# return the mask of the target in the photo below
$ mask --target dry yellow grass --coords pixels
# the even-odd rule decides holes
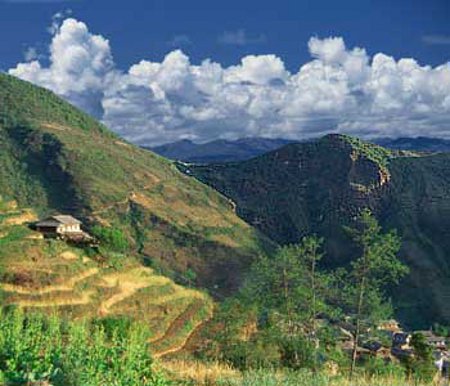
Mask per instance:
[[[145,320],[154,330],[160,349],[159,356],[182,349],[195,329],[202,324],[205,318],[204,311],[185,314],[194,303],[198,303],[203,310],[207,304],[212,306],[211,300],[203,293],[177,285],[169,278],[156,274],[152,269],[138,265],[130,260],[124,267],[116,271],[102,268],[96,261],[84,256],[81,250],[70,247],[60,241],[35,240],[25,242],[15,240],[23,248],[15,248],[8,257],[7,266],[8,272],[15,275],[13,283],[0,283],[0,287],[5,293],[5,303],[28,309],[39,308],[52,309],[76,317],[93,317],[97,315],[127,315]],[[8,214],[8,225],[15,225],[30,221],[35,215],[29,210],[16,211]],[[179,316],[183,317],[183,324],[179,324]],[[1,232],[6,234],[9,229],[5,227]]]
[[[142,206],[150,210],[162,218],[169,221],[173,221],[182,226],[186,225],[190,222],[194,222],[200,224],[204,227],[224,227],[231,226],[238,221],[243,227],[245,223],[242,222],[236,217],[220,213],[219,210],[214,210],[214,205],[208,206],[208,211],[203,207],[193,205],[181,200],[171,192],[169,188],[165,187],[164,193],[166,198],[170,203],[171,212],[167,212],[160,204],[160,199],[151,197],[151,195],[144,195],[140,193],[135,193],[132,198],[133,201]]]
[[[3,225],[20,225],[28,222],[32,222],[37,220],[37,216],[36,215],[33,211],[29,210],[24,210],[21,214],[14,216],[9,217],[7,218],[3,221]]]
[[[0,288],[7,292],[11,292],[22,295],[40,295],[47,294],[53,292],[57,292],[72,291],[76,284],[98,273],[99,269],[95,267],[87,270],[67,280],[65,284],[56,285],[52,285],[35,289],[32,289],[25,287],[17,285],[2,283],[0,283]]]
[[[31,300],[29,299],[25,300],[21,300],[15,303],[19,307],[26,308],[46,308],[51,307],[55,308],[64,306],[85,305],[91,303],[91,299],[95,294],[95,290],[90,290],[81,293],[80,295],[72,294],[65,296],[61,298],[55,297],[50,298],[52,299],[38,300]]]
[[[235,248],[239,247],[239,245],[231,236],[223,234],[219,234],[211,236],[211,240],[215,241],[224,245],[226,245],[230,247]]]
[[[314,374],[305,370],[294,371],[270,370],[271,369],[250,371],[243,373],[225,364],[216,362],[204,363],[199,361],[189,360],[160,360],[157,364],[158,368],[165,374],[167,378],[181,384],[193,384],[201,386],[223,385],[234,386],[242,385],[253,386],[267,385],[276,386],[309,386],[313,385],[318,386],[442,386],[447,383],[441,378],[437,378],[430,383],[426,383],[400,376],[371,376],[364,374],[358,374],[351,382],[345,374],[334,376],[329,376],[325,374],[319,373]]]
[[[44,235],[42,233],[36,232],[34,232],[25,237],[26,239],[35,240],[42,240],[44,239]]]
[[[162,276],[152,275],[153,271],[149,268],[139,267],[123,273],[116,273],[101,277],[102,285],[110,288],[117,287],[118,293],[105,300],[100,304],[99,311],[99,315],[105,315],[109,313],[111,308],[116,304],[132,296],[139,290],[151,286],[161,286],[170,283],[170,279]]]
[[[170,294],[159,296],[149,301],[149,304],[156,305],[160,305],[166,303],[172,302],[183,298],[200,299],[205,299],[205,295],[195,290],[188,289],[174,284],[175,292]]]
[[[169,379],[193,382],[197,385],[213,385],[222,379],[229,379],[238,380],[242,379],[241,373],[237,370],[226,364],[217,362],[204,363],[199,361],[179,360],[173,360],[167,361],[163,360],[158,363],[164,373],[166,373]]]
[[[18,207],[18,206],[17,202],[13,200],[14,201],[10,201],[5,204],[7,212],[8,211],[13,211],[17,209]]]
[[[76,260],[78,259],[78,255],[70,251],[65,251],[59,255],[62,259],[70,261],[71,260]]]
[[[197,330],[199,328],[204,324],[204,320],[200,320],[192,326],[192,328],[186,335],[182,337],[181,341],[176,343],[175,345],[169,348],[162,351],[157,351],[153,352],[153,357],[158,358],[181,351],[186,345],[189,340],[192,336]]]

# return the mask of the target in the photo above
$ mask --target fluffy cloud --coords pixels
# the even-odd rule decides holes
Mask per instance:
[[[340,36],[323,39],[312,37],[308,44],[312,60],[302,65],[295,74],[287,71],[282,60],[274,55],[250,55],[242,58],[239,64],[229,67],[207,60],[195,65],[181,50],[172,51],[160,62],[144,60],[130,67],[126,72],[115,69],[108,41],[103,37],[91,34],[85,24],[70,18],[63,21],[54,31],[50,51],[50,65],[46,67],[36,60],[19,64],[10,73],[51,89],[83,109],[100,117],[114,130],[129,140],[142,144],[155,144],[187,138],[199,141],[250,136],[302,138],[316,136],[332,131],[350,133],[365,137],[408,135],[432,135],[450,137],[450,63],[436,67],[422,66],[412,59],[396,59],[381,53],[370,57],[363,48],[348,48]]]
[[[113,61],[108,40],[98,35],[91,34],[85,24],[74,19],[70,18],[64,21],[61,26],[53,30],[54,34],[50,48],[50,66],[46,68],[42,66],[40,62],[36,60],[18,64],[16,68],[10,70],[8,73],[48,88],[90,113],[98,117],[103,115],[101,104],[104,91],[108,86],[109,81],[114,72],[113,67]]]

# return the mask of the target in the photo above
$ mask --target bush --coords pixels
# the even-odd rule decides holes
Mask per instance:
[[[26,315],[21,309],[10,312],[2,311],[0,317],[0,379],[7,384],[28,384],[38,382],[47,382],[57,386],[78,385],[82,386],[101,385],[133,386],[148,385],[167,385],[164,379],[153,370],[147,342],[149,335],[147,330],[141,325],[135,323],[125,327],[107,322],[108,331],[102,323],[91,323],[84,321],[65,322],[56,316],[47,317],[41,314]]]
[[[392,362],[388,362],[382,358],[376,357],[372,357],[365,361],[364,365],[364,369],[368,375],[373,376],[390,378],[388,377],[401,378],[405,376],[405,369],[401,366]]]
[[[104,227],[96,225],[92,229],[91,231],[94,236],[100,240],[102,247],[118,253],[125,253],[129,248],[129,243],[127,238],[124,233],[120,229],[109,227]]]

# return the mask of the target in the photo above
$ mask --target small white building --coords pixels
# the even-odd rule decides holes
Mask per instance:
[[[68,235],[83,234],[83,231],[81,229],[81,222],[75,218],[69,215],[54,215],[42,220],[35,224],[36,230],[45,234],[60,235]]]

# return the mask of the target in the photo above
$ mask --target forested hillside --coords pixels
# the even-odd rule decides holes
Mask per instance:
[[[325,265],[334,267],[347,264],[356,253],[345,227],[351,224],[362,208],[371,208],[385,228],[396,228],[403,240],[401,256],[411,269],[411,273],[395,292],[394,299],[400,315],[405,322],[426,327],[431,321],[450,322],[450,281],[450,182],[450,154],[440,154],[423,156],[410,152],[395,152],[345,136],[329,135],[317,141],[303,144],[291,144],[273,152],[241,163],[179,166],[185,171],[217,189],[236,203],[238,215],[281,244],[296,242],[300,237],[310,234],[317,234],[327,239]]]

